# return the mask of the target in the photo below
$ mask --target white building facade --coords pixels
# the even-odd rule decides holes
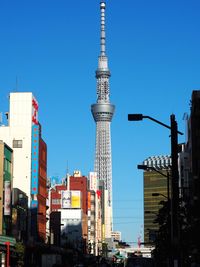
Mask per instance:
[[[29,207],[30,205],[31,195],[34,185],[31,186],[31,182],[34,178],[31,171],[33,162],[32,155],[32,145],[35,141],[35,154],[36,164],[38,164],[38,136],[39,132],[38,125],[38,104],[35,98],[32,93],[21,93],[18,92],[14,93],[10,93],[10,110],[7,116],[8,118],[8,122],[7,126],[0,126],[0,139],[7,143],[14,151],[13,168],[13,187],[19,188],[26,193],[29,199]],[[33,141],[34,133],[36,138]],[[35,179],[36,185],[37,187],[37,179]]]

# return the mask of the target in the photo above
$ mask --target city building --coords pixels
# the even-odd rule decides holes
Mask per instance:
[[[91,172],[89,173],[89,177],[88,206],[88,242],[89,250],[91,254],[98,255],[98,250],[100,249],[100,245],[102,241],[102,217],[101,219],[102,209],[101,211],[102,203],[101,192],[103,192],[98,189],[99,187],[99,183],[97,179],[97,173],[95,172]]]
[[[46,207],[46,242],[44,242],[49,244],[50,242],[50,216],[51,212],[50,208],[51,198],[51,183],[50,178],[47,178],[47,192]]]
[[[96,203],[95,199],[96,193],[93,191],[88,191],[88,226],[88,252],[92,254],[94,254],[95,248],[94,248],[96,241],[96,231],[95,233],[96,227],[96,211],[95,207]]]
[[[8,263],[6,255],[8,250],[10,251],[10,261],[11,263],[15,256],[14,248],[16,244],[16,239],[12,237],[12,202],[11,204],[12,196],[12,191],[13,169],[13,151],[7,144],[0,140],[0,266],[4,266]]]
[[[54,185],[54,187],[50,189],[50,212],[51,210],[50,219],[50,228],[54,235],[59,231],[53,228],[54,223],[53,221],[52,212],[60,212],[60,223],[59,222],[61,237],[61,244],[64,245],[64,243],[71,242],[71,243],[76,242],[77,244],[81,242],[81,248],[86,247],[88,240],[88,180],[86,176],[82,176],[80,171],[74,171],[73,176],[68,175],[67,180],[67,184]],[[59,215],[54,215],[54,217]]]
[[[15,92],[10,94],[9,98],[10,104],[9,112],[6,113],[8,122],[0,127],[0,139],[7,143],[13,150],[13,187],[18,188],[26,194],[28,198],[29,218],[28,235],[30,240],[45,241],[46,237],[46,200],[47,196],[46,183],[47,148],[47,147],[41,136],[41,126],[38,120],[38,110],[39,106],[37,101],[31,92]]]
[[[188,222],[190,226],[190,243],[189,245],[191,249],[191,253],[196,253],[198,256],[200,253],[200,238],[199,240],[200,232],[199,224],[200,220],[200,122],[200,90],[195,90],[192,92],[191,103],[191,112],[188,121],[188,140],[186,148],[189,155],[189,166],[188,193]]]
[[[180,195],[179,195],[184,201],[188,201],[189,196],[189,192],[190,174],[190,155],[187,150],[187,144],[183,143],[181,144],[179,144],[178,165],[179,177],[179,191]]]
[[[110,127],[113,115],[115,110],[115,106],[110,103],[110,90],[109,85],[110,71],[108,67],[108,59],[106,55],[105,20],[105,13],[106,3],[103,1],[100,2],[101,20],[100,53],[98,60],[98,67],[96,71],[97,87],[97,102],[91,106],[92,115],[96,123],[96,138],[95,159],[94,170],[97,174],[97,179],[104,182],[104,191],[102,191],[102,195],[104,195],[104,200],[106,200],[102,202],[102,240],[105,240],[105,238],[111,238],[112,226],[113,225],[112,218],[112,179],[111,140],[111,134]]]
[[[47,219],[46,212],[49,206],[48,202],[47,181],[47,146],[41,136],[41,125],[39,124],[39,153],[38,180],[38,191],[35,198],[38,204],[37,213],[38,236],[42,241],[46,242],[46,233],[47,235],[46,228],[46,221]]]
[[[13,188],[12,193],[12,235],[14,236],[17,241],[24,242],[24,243],[27,241],[28,237],[28,198],[26,194],[24,192],[17,188]]]
[[[0,235],[6,235],[10,236],[11,235],[12,213],[12,206],[11,199],[13,172],[13,151],[7,144],[2,141],[0,141]]]
[[[87,214],[88,207],[87,206],[87,198],[88,184],[88,180],[86,176],[82,176],[81,172],[77,170],[75,172],[74,170],[73,176],[68,176],[67,185],[67,189],[70,190],[77,190],[81,191],[81,197],[82,207],[84,214]]]
[[[81,197],[82,219],[82,236],[86,244],[88,241],[88,219],[87,221],[88,213],[88,180],[86,176],[82,176],[81,172],[76,170],[73,175],[74,176],[69,176],[67,182],[67,186],[68,190],[74,190],[72,191],[79,190],[81,193]]]
[[[144,243],[152,243],[155,239],[156,233],[158,230],[158,224],[154,223],[159,210],[162,207],[160,203],[162,201],[167,201],[168,195],[168,186],[167,177],[162,176],[170,174],[171,159],[170,156],[156,156],[154,157],[149,157],[144,161],[144,165],[151,168],[144,171]],[[163,175],[157,172],[156,170],[164,174]]]

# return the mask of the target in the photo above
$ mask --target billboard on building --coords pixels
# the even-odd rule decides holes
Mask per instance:
[[[4,184],[4,215],[11,215],[11,182],[9,181],[5,181]]]
[[[81,191],[71,191],[71,208],[75,208],[80,209],[81,207]]]
[[[89,175],[90,186],[90,190],[92,190],[96,192],[98,184],[97,186],[97,173],[95,172],[90,172]]]
[[[61,208],[66,209],[72,208],[71,207],[71,191],[67,190],[63,190],[62,192],[61,190]]]
[[[61,223],[63,223],[71,220],[75,222],[75,220],[79,221],[79,223],[82,219],[82,210],[80,209],[62,209],[60,210],[61,216]]]
[[[69,191],[70,190],[62,190],[61,193],[61,208],[66,209],[80,209],[81,207],[81,191],[77,191],[73,190]]]

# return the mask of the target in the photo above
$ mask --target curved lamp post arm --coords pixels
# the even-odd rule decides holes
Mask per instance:
[[[145,118],[149,119],[165,127],[166,128],[170,129],[171,131],[171,127],[154,118],[150,116],[148,116],[141,114],[128,114],[128,120],[131,121],[139,121],[144,119]],[[183,135],[183,133],[179,131],[177,131],[178,134]]]

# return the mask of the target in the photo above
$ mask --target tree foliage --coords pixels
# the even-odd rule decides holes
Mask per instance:
[[[25,248],[24,244],[21,242],[17,242],[16,245],[17,262],[17,263],[19,267],[20,267],[24,266],[24,262]]]
[[[159,229],[156,236],[155,245],[155,249],[153,253],[158,266],[162,265],[163,267],[170,266],[170,259],[172,252],[173,246],[172,248],[171,235],[171,222],[170,201],[161,201],[160,203],[162,206],[158,213],[157,217],[154,222],[159,224]],[[193,228],[188,221],[188,208],[184,202],[180,199],[178,210],[178,216],[179,234],[178,232],[179,240],[179,253],[180,253],[179,257],[181,261],[182,265],[181,266],[187,267],[189,263],[189,255],[191,255],[191,251],[192,243],[193,242],[190,237],[192,233]]]
[[[153,252],[153,255],[158,266],[164,266],[162,267],[168,266],[168,261],[170,257],[170,215],[169,211],[170,203],[165,201],[161,201],[160,203],[162,206],[159,211],[157,217],[154,222],[158,224],[159,225],[159,229],[157,232],[155,242],[155,248]]]

